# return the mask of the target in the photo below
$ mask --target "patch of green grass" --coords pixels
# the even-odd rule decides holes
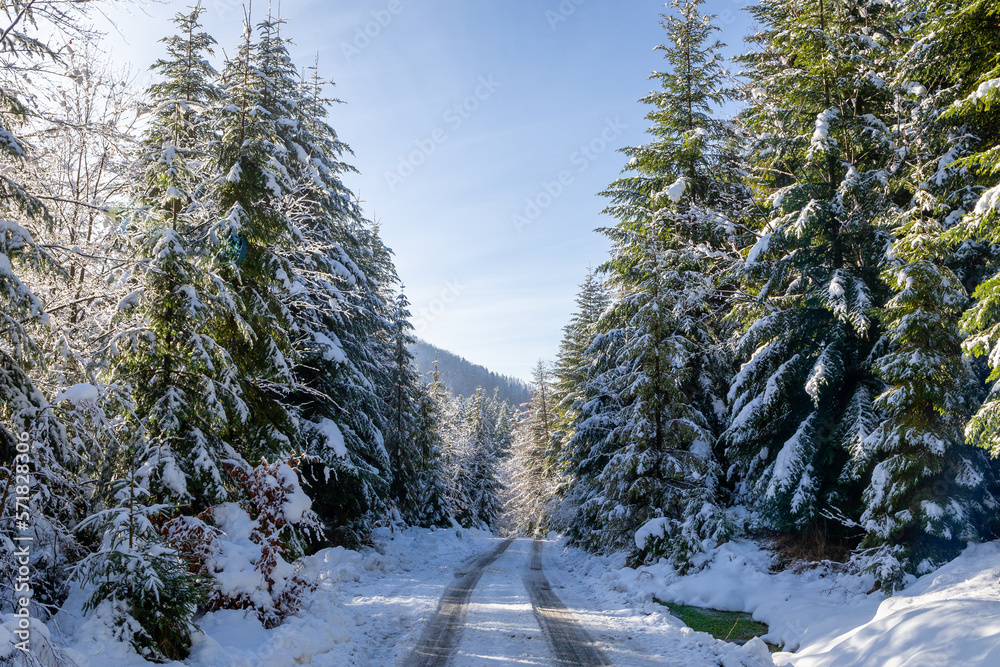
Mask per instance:
[[[738,644],[743,644],[753,638],[765,635],[768,631],[768,625],[753,620],[750,614],[742,612],[730,612],[718,610],[664,602],[656,600],[661,604],[667,607],[671,614],[683,622],[695,631],[706,632],[719,639]],[[772,653],[781,649],[777,646],[767,644]]]

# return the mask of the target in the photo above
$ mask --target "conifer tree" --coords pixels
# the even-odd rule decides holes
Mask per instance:
[[[575,421],[578,413],[574,406],[581,397],[581,392],[589,373],[587,351],[590,347],[596,333],[596,323],[611,301],[608,290],[600,276],[593,269],[589,269],[576,298],[576,310],[564,330],[552,376],[553,410],[556,414],[559,435],[556,441],[559,450],[547,454],[559,462],[564,459],[561,449],[572,436],[572,425]]]
[[[507,434],[497,432],[506,406],[497,404],[495,400],[490,400],[481,387],[465,402],[463,419],[469,440],[469,449],[463,462],[467,483],[466,487],[469,501],[468,513],[470,525],[487,529],[496,527],[500,514],[500,500],[499,459],[503,452],[502,441]]]
[[[856,444],[853,469],[872,469],[860,523],[866,531],[861,557],[887,589],[900,585],[906,572],[923,572],[959,552],[967,541],[982,538],[996,506],[995,475],[982,455],[966,445],[962,429],[978,400],[974,370],[961,354],[958,319],[967,305],[966,286],[977,282],[977,266],[984,264],[984,248],[966,242],[956,253],[949,248],[945,238],[961,215],[974,206],[976,192],[967,167],[955,157],[968,153],[973,137],[966,124],[952,121],[946,111],[956,93],[954,84],[937,82],[941,62],[939,28],[933,19],[920,27],[915,40],[895,67],[896,108],[906,120],[896,126],[897,160],[894,171],[894,204],[886,216],[896,236],[883,276],[894,292],[882,312],[888,351],[875,362],[875,369],[889,388],[875,400],[882,419],[867,438]]]
[[[99,547],[76,565],[74,577],[92,587],[83,611],[99,616],[119,641],[129,643],[143,657],[156,661],[182,659],[187,656],[192,634],[196,629],[193,618],[199,606],[206,598],[209,581],[193,572],[186,557],[166,541],[158,527],[164,516],[172,511],[170,504],[156,503],[138,473],[148,455],[145,435],[134,419],[128,428],[122,420],[115,428],[108,428],[119,449],[125,452],[125,477],[113,481],[107,508],[93,513],[79,525],[78,530],[97,532],[100,536]]]
[[[385,446],[390,455],[392,480],[391,495],[397,509],[406,517],[411,517],[419,511],[413,486],[423,463],[420,450],[416,446],[419,438],[418,425],[419,382],[408,347],[413,341],[409,319],[409,302],[401,290],[394,300],[395,308],[391,322],[391,337],[389,344],[390,383],[384,388],[383,402],[386,406],[384,438]]]
[[[596,332],[591,345],[586,352],[588,375],[573,406],[577,414],[572,426],[573,434],[563,449],[563,459],[568,462],[567,469],[572,471],[573,479],[567,498],[575,509],[569,527],[569,534],[574,541],[593,551],[600,551],[603,547],[605,535],[603,529],[606,522],[604,497],[600,477],[615,452],[621,448],[620,436],[624,433],[620,395],[621,379],[623,368],[618,362],[620,351],[625,343],[625,329],[617,326],[619,313],[612,311],[605,314],[595,325]],[[628,540],[627,535],[618,540]]]
[[[293,189],[283,199],[293,230],[293,244],[283,250],[293,272],[279,275],[287,289],[281,298],[288,311],[290,341],[298,361],[291,373],[297,385],[288,399],[301,416],[303,446],[313,459],[303,465],[317,509],[335,540],[354,543],[363,538],[387,509],[391,471],[383,435],[386,407],[382,399],[392,380],[386,350],[392,311],[386,295],[390,286],[398,282],[388,249],[383,245],[376,227],[364,219],[355,199],[341,178],[355,169],[342,160],[350,151],[327,121],[329,105],[336,102],[322,92],[327,83],[319,78],[318,65],[311,68],[311,76],[293,82],[286,40],[280,36],[281,21],[273,20],[260,25],[262,47],[271,52],[272,69],[286,73],[290,117],[277,128],[287,151],[278,157]]]
[[[893,135],[889,127],[893,97],[884,79],[896,54],[894,40],[902,33],[895,7],[875,2],[847,6],[823,0],[765,1],[749,10],[761,28],[750,40],[759,49],[745,57],[750,93],[742,119],[749,137],[748,155],[763,209],[755,242],[745,255],[742,288],[746,296],[733,313],[743,330],[734,348],[743,364],[729,391],[731,421],[725,437],[737,499],[757,512],[758,525],[794,532],[828,529],[823,514],[831,509],[856,516],[859,476],[844,475],[859,448],[850,446],[869,435],[875,409],[872,402],[883,388],[870,363],[882,334],[871,310],[885,302],[887,289],[879,278],[890,233],[877,224],[889,206],[887,170],[894,159]],[[844,531],[833,524],[830,537],[842,538]]]
[[[295,228],[283,199],[295,189],[286,162],[294,147],[289,145],[283,127],[295,119],[297,76],[277,35],[273,19],[258,24],[259,39],[254,42],[252,26],[246,18],[243,38],[233,57],[226,62],[220,81],[221,98],[211,123],[215,137],[209,168],[215,176],[207,195],[218,216],[209,231],[218,247],[213,273],[221,296],[231,306],[225,315],[213,320],[211,334],[230,354],[236,365],[245,419],[229,425],[222,437],[239,445],[237,452],[249,460],[292,450],[298,435],[293,412],[286,399],[293,386],[294,349],[289,338],[290,314],[281,296],[290,290],[289,276],[295,275],[287,252],[296,240]]]
[[[201,31],[200,16],[205,10],[198,7],[173,19],[180,33],[164,39],[167,55],[152,67],[163,78],[146,92],[152,115],[139,158],[144,173],[135,200],[130,240],[140,260],[135,290],[118,306],[126,325],[116,337],[113,349],[119,353],[114,376],[132,386],[149,445],[142,475],[150,480],[154,503],[170,502],[189,507],[194,515],[227,497],[225,464],[241,458],[222,436],[231,424],[240,424],[247,416],[235,364],[228,349],[209,332],[211,321],[228,316],[226,291],[219,295],[219,281],[206,270],[215,249],[204,234],[209,210],[203,200],[207,176],[201,167],[207,159],[209,136],[207,112],[220,98],[214,83],[216,73],[207,60],[215,40]]]
[[[721,428],[717,409],[726,370],[719,334],[717,283],[729,264],[721,259],[735,254],[735,226],[726,216],[745,202],[746,193],[726,152],[728,126],[713,118],[713,107],[723,103],[720,43],[708,41],[715,29],[712,18],[698,12],[699,1],[673,3],[676,14],[663,17],[669,43],[660,47],[672,70],[654,75],[663,87],[643,100],[654,107],[648,115],[655,141],[648,145],[624,150],[632,158],[625,170],[634,174],[617,180],[605,194],[612,200],[608,211],[620,220],[615,228],[604,230],[614,243],[611,260],[603,267],[617,291],[612,320],[620,328],[614,337],[621,341],[614,359],[617,370],[609,389],[616,394],[618,410],[608,462],[598,477],[597,512],[603,519],[595,528],[605,534],[602,542],[619,548],[633,543],[632,533],[650,519],[665,519],[674,532],[687,524],[686,513],[713,514],[718,523],[722,511],[704,509],[715,502],[718,474],[714,446]],[[682,562],[701,539],[677,549],[676,558]],[[722,535],[718,528],[704,527],[713,539]],[[669,535],[664,542],[677,545],[680,541]]]
[[[984,448],[995,458],[1000,456],[1000,366],[996,352],[1000,337],[1000,319],[997,308],[1000,298],[1000,266],[995,258],[1000,239],[1000,132],[997,125],[1000,106],[1000,67],[996,59],[1000,41],[994,28],[1000,12],[993,4],[977,0],[934,3],[929,11],[929,21],[925,33],[924,74],[941,78],[940,84],[950,95],[944,99],[952,104],[944,110],[943,119],[951,124],[964,140],[940,159],[949,166],[965,170],[970,181],[965,200],[953,205],[957,215],[965,214],[948,233],[949,240],[960,244],[958,253],[978,270],[980,280],[964,280],[976,300],[961,319],[962,330],[967,336],[962,345],[969,355],[987,358],[989,365],[989,393],[969,422],[965,431],[968,441]],[[968,246],[980,247],[979,256],[988,258],[978,263],[968,261]]]
[[[553,454],[554,442],[558,436],[557,429],[557,417],[550,378],[551,373],[546,363],[539,361],[533,370],[533,393],[526,412],[518,421],[513,433],[512,451],[505,464],[508,478],[508,504],[513,506],[509,511],[512,515],[511,527],[520,534],[531,536],[541,536],[556,527],[558,519],[554,516],[556,488],[561,481]]]
[[[410,521],[422,527],[444,527],[451,526],[453,513],[449,500],[447,475],[442,432],[442,403],[446,400],[443,388],[436,379],[426,388],[418,384],[418,400],[416,417],[415,448],[419,456],[419,465],[412,484],[412,496]]]

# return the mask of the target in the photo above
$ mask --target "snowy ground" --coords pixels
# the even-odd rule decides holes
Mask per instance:
[[[635,570],[624,567],[622,557],[593,557],[553,539],[544,542],[543,571],[554,592],[611,663],[622,666],[709,665],[756,667],[773,664],[761,641],[740,648],[689,630],[653,598],[749,612],[772,627],[768,639],[797,652],[774,654],[774,664],[798,667],[1000,665],[1000,542],[970,547],[959,559],[923,577],[896,596],[866,595],[872,581],[826,569],[770,573],[770,556],[749,541],[725,545],[716,551],[706,570],[681,578],[663,563]],[[304,560],[302,574],[319,582],[302,614],[269,631],[239,611],[214,612],[199,620],[202,631],[186,664],[207,667],[321,665],[390,667],[405,662],[436,610],[441,595],[464,563],[498,545],[498,538],[476,531],[410,529],[393,535],[384,530],[375,536],[379,548],[361,553],[331,548]],[[468,603],[466,622],[450,663],[457,666],[556,664],[550,648],[536,618],[524,578],[533,543],[519,539],[484,569]],[[148,664],[113,639],[97,618],[80,619],[78,592],[50,628],[54,642],[68,646],[68,655],[78,667],[132,667]]]
[[[663,564],[635,570],[605,565],[636,604],[653,598],[732,611],[751,611],[755,619],[769,624],[770,634],[764,639],[784,646],[787,651],[773,655],[776,665],[800,667],[906,667],[989,666],[1000,665],[1000,541],[969,546],[961,556],[937,570],[920,578],[890,598],[878,593],[867,594],[874,584],[872,578],[849,575],[827,566],[800,572],[770,573],[771,556],[750,542],[729,543],[719,548],[706,569],[694,576],[680,577]]]

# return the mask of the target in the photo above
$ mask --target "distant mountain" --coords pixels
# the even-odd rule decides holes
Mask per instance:
[[[418,338],[410,350],[422,380],[427,383],[431,382],[435,359],[437,359],[441,382],[451,393],[462,396],[469,396],[475,393],[477,387],[481,386],[491,396],[495,388],[499,388],[500,397],[516,407],[528,401],[531,394],[529,387],[520,380],[495,373],[482,366],[474,364],[459,356],[436,347]]]

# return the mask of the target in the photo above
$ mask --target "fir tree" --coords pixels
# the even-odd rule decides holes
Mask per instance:
[[[385,397],[392,380],[388,348],[392,311],[385,295],[397,280],[390,253],[382,242],[375,227],[363,218],[355,199],[340,179],[354,169],[342,160],[350,151],[326,121],[329,105],[338,101],[325,96],[316,66],[310,75],[289,88],[291,116],[278,126],[288,153],[281,158],[293,190],[284,197],[295,240],[285,251],[293,273],[280,275],[287,289],[282,298],[288,310],[291,342],[299,361],[292,371],[297,387],[287,400],[298,407],[303,425],[303,446],[316,460],[304,466],[317,509],[335,540],[354,544],[363,539],[388,508],[392,474],[383,432],[387,424]],[[280,22],[274,21],[266,29],[273,60],[289,71],[286,41],[279,34]]]
[[[140,655],[155,661],[182,659],[187,656],[191,637],[196,628],[192,621],[199,604],[206,599],[207,581],[191,571],[187,559],[166,541],[156,527],[170,510],[170,505],[151,503],[149,491],[141,482],[136,473],[143,457],[145,438],[132,430],[128,477],[115,481],[112,507],[93,514],[78,526],[81,531],[93,530],[101,533],[100,547],[77,564],[75,575],[82,582],[93,586],[83,611],[101,616],[108,628],[113,628],[117,640],[131,644]]]
[[[943,115],[944,120],[963,132],[964,142],[941,158],[952,167],[967,170],[972,201],[967,198],[954,206],[957,215],[965,214],[948,234],[949,240],[961,243],[960,250],[973,244],[985,246],[979,251],[989,259],[979,264],[982,280],[966,286],[974,291],[975,302],[962,317],[961,326],[967,337],[962,346],[969,355],[987,358],[990,367],[988,396],[969,421],[965,433],[970,442],[986,449],[994,458],[1000,455],[1000,366],[996,352],[1000,336],[1000,319],[997,307],[1000,302],[1000,268],[995,259],[1000,237],[1000,133],[998,126],[1000,67],[995,59],[1000,43],[995,28],[999,10],[991,3],[973,0],[968,2],[943,2],[932,5],[924,40],[924,73],[941,79],[940,85],[952,94],[945,99],[953,102]]]
[[[889,350],[875,362],[875,369],[889,388],[875,400],[883,418],[869,436],[854,444],[853,466],[858,470],[873,465],[860,522],[867,532],[863,544],[862,558],[888,589],[900,585],[906,572],[923,572],[959,552],[967,541],[981,538],[995,507],[995,478],[983,456],[964,444],[962,429],[978,399],[974,369],[962,357],[957,320],[967,305],[966,285],[976,282],[977,265],[983,265],[983,248],[967,242],[954,253],[943,238],[962,213],[973,206],[975,195],[968,169],[955,157],[967,153],[973,138],[964,124],[953,122],[945,111],[956,92],[952,84],[937,85],[935,81],[940,56],[933,22],[921,26],[916,39],[895,68],[896,108],[906,120],[896,126],[895,207],[886,214],[897,238],[891,250],[884,277],[894,292],[882,313]]]
[[[504,452],[502,442],[507,433],[497,432],[506,407],[490,400],[481,388],[465,402],[463,419],[469,440],[469,449],[463,462],[469,503],[468,512],[470,525],[487,529],[495,528],[500,515],[500,501],[499,458]]]
[[[654,123],[650,132],[657,138],[652,144],[624,151],[632,157],[626,170],[635,174],[615,181],[606,194],[612,199],[608,211],[620,219],[616,228],[604,230],[614,243],[611,260],[603,267],[618,295],[605,322],[619,328],[606,331],[617,344],[613,361],[617,368],[606,387],[616,398],[615,424],[607,435],[615,445],[606,448],[608,459],[596,480],[600,490],[589,503],[600,517],[593,529],[603,533],[602,544],[619,548],[634,543],[631,534],[650,519],[667,517],[673,530],[665,541],[679,544],[672,534],[688,523],[686,513],[709,515],[704,506],[714,504],[718,476],[714,445],[720,431],[717,407],[726,369],[719,338],[717,276],[726,269],[725,253],[734,254],[735,226],[720,210],[737,210],[747,196],[725,151],[728,126],[713,119],[713,107],[723,103],[720,43],[708,41],[715,29],[711,17],[699,14],[697,1],[674,3],[675,15],[665,16],[662,23],[671,41],[661,48],[672,71],[654,74],[663,88],[643,100],[655,108],[646,116]],[[683,561],[701,540],[695,539],[676,549],[677,560]],[[706,525],[706,539],[720,537],[720,530]]]
[[[541,536],[557,526],[554,514],[555,490],[560,481],[553,455],[554,443],[557,437],[557,417],[550,378],[550,369],[540,360],[533,370],[533,393],[525,414],[519,419],[515,428],[511,454],[505,462],[509,483],[507,504],[514,506],[507,511],[512,514],[511,528],[520,534],[531,536]]]
[[[577,309],[563,330],[563,336],[552,374],[553,410],[556,414],[557,426],[560,432],[557,442],[559,450],[547,454],[558,461],[564,459],[561,449],[572,436],[572,426],[578,415],[575,405],[581,397],[581,392],[589,373],[589,360],[586,354],[596,334],[596,324],[610,302],[609,290],[599,275],[589,269],[576,298]]]
[[[205,235],[207,209],[203,201],[206,175],[200,167],[206,160],[209,137],[206,112],[220,97],[214,85],[215,71],[207,61],[214,39],[200,31],[201,8],[197,8],[174,18],[180,34],[164,39],[168,55],[152,66],[162,79],[147,91],[152,116],[138,161],[145,168],[140,188],[135,196],[136,212],[130,225],[132,246],[140,259],[136,288],[119,306],[127,325],[117,336],[113,348],[120,354],[114,373],[120,381],[131,383],[149,441],[148,457],[141,475],[150,479],[154,502],[172,502],[190,507],[194,515],[227,497],[224,464],[241,458],[221,436],[230,424],[239,424],[248,416],[237,377],[238,370],[228,350],[209,331],[212,320],[228,316],[226,293],[218,294],[218,280],[206,270],[213,248]]]
[[[765,0],[750,10],[761,29],[751,40],[760,50],[745,56],[750,93],[742,119],[750,136],[749,155],[758,191],[767,204],[755,244],[746,252],[742,285],[746,296],[733,313],[744,329],[735,346],[743,365],[729,391],[731,422],[724,437],[739,500],[757,511],[759,525],[794,532],[825,529],[823,515],[831,506],[849,514],[857,513],[857,477],[842,476],[852,457],[860,454],[850,446],[869,434],[874,399],[883,389],[870,364],[881,334],[871,309],[885,302],[886,288],[879,278],[890,234],[876,223],[887,209],[888,169],[894,157],[893,136],[888,126],[893,98],[884,79],[896,53],[891,40],[900,33],[894,8],[877,2],[849,6],[818,0],[787,3]]]
[[[283,126],[294,117],[296,75],[278,38],[274,21],[266,21],[257,26],[260,38],[253,42],[253,30],[248,21],[244,23],[244,36],[233,58],[227,61],[220,80],[222,97],[211,123],[215,139],[209,168],[216,175],[207,195],[219,217],[210,229],[212,240],[219,245],[214,272],[217,286],[230,307],[225,315],[212,321],[211,334],[229,352],[237,367],[240,395],[245,405],[245,420],[229,425],[222,437],[239,444],[238,453],[248,460],[291,450],[298,435],[287,397],[293,386],[294,350],[289,339],[289,312],[281,297],[291,289],[288,277],[295,274],[286,252],[297,239],[284,199],[295,187],[285,163],[293,148],[287,144]]]
[[[418,385],[418,400],[416,416],[415,448],[419,455],[419,465],[412,483],[412,496],[410,521],[420,526],[427,527],[435,526],[442,527],[450,526],[454,520],[453,512],[449,501],[442,432],[442,405],[446,400],[445,391],[436,378],[427,388]]]
[[[416,502],[414,484],[423,463],[420,450],[416,446],[419,435],[417,422],[419,395],[417,375],[412,365],[412,357],[407,348],[413,341],[409,319],[409,303],[402,291],[394,299],[395,307],[391,323],[391,337],[389,344],[390,383],[385,387],[386,393],[382,400],[386,406],[384,440],[385,446],[390,455],[392,481],[391,494],[396,507],[405,517],[413,517],[420,509]]]

